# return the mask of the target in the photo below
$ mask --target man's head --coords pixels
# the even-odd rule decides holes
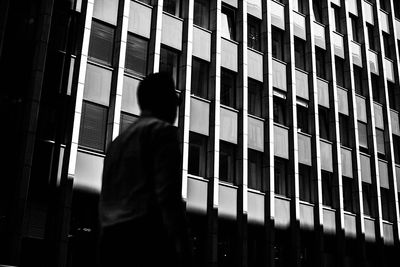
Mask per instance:
[[[174,82],[172,78],[169,74],[161,72],[162,73],[156,73],[150,74],[141,81],[138,87],[137,94],[138,102],[142,112],[150,113],[158,118],[168,122],[172,124],[176,118],[177,107],[179,104],[179,99],[175,91],[175,86]]]

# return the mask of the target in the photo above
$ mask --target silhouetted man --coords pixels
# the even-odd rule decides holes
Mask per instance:
[[[176,118],[177,108],[179,101],[172,78],[164,73],[149,74],[139,85],[137,92],[138,102],[141,109],[141,115],[128,129],[117,137],[108,148],[104,163],[102,187],[99,209],[102,234],[100,245],[100,258],[102,266],[189,266],[190,252],[185,212],[181,196],[181,156],[177,136],[177,131],[173,124]]]

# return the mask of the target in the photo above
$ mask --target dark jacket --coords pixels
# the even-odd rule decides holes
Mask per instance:
[[[142,116],[112,142],[107,151],[104,163],[102,186],[99,208],[101,228],[111,228],[125,223],[151,221],[153,226],[158,225],[166,234],[170,243],[178,253],[188,253],[188,244],[187,227],[184,207],[181,196],[181,157],[176,128],[170,124],[151,116]],[[136,229],[140,231],[151,231],[151,229]]]

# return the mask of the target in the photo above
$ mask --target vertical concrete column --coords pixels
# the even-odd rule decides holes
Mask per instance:
[[[238,104],[239,111],[238,130],[238,157],[237,162],[239,167],[238,184],[238,200],[237,204],[238,232],[238,266],[247,266],[247,222],[248,180],[248,71],[247,69],[248,59],[247,36],[248,38],[247,21],[247,0],[238,1],[238,14],[237,18],[238,26],[238,39],[239,43],[238,50],[238,85],[237,83],[238,100],[240,100]]]
[[[148,66],[148,73],[153,73],[159,71],[160,58],[161,40],[162,29],[163,7],[163,0],[152,0],[153,6],[152,18],[151,27],[149,47]]]
[[[264,153],[262,162],[263,166],[263,176],[266,182],[265,192],[264,227],[265,230],[267,266],[274,266],[274,242],[275,244],[274,235],[275,200],[274,185],[274,127],[273,104],[273,85],[272,81],[273,77],[272,68],[272,35],[271,12],[271,1],[263,1],[262,14],[261,36],[264,41],[262,48],[264,54],[263,61],[263,92],[262,94],[263,102],[262,114],[265,119],[264,128]]]
[[[400,245],[400,215],[398,193],[397,181],[400,177],[396,177],[396,165],[394,161],[394,154],[393,141],[392,128],[390,116],[390,106],[391,105],[387,104],[388,112],[388,124],[390,124],[389,131],[390,153],[390,174],[393,178],[391,182],[393,186],[395,215],[394,228],[394,238],[396,246],[399,247]],[[398,42],[400,36],[398,36],[396,29],[396,20],[394,14],[394,1],[390,1],[390,9],[389,20],[390,30],[392,33],[392,37],[394,40],[394,51],[395,55],[394,66],[394,73],[395,81],[397,85],[400,83],[400,66],[399,64],[400,58]],[[386,103],[388,103],[388,99],[385,95]]]
[[[115,55],[113,64],[114,70],[111,87],[111,92],[109,113],[107,125],[107,136],[108,134],[107,143],[108,143],[115,139],[119,135],[120,125],[120,119],[123,87],[125,67],[125,63],[127,40],[128,25],[129,21],[130,9],[130,0],[122,0],[119,4],[116,33],[115,40],[118,40],[115,44]]]
[[[364,72],[363,76],[366,77],[367,82],[368,86],[367,109],[368,127],[368,147],[370,148],[371,162],[371,177],[373,189],[376,196],[375,204],[377,205],[377,209],[378,213],[375,219],[375,235],[377,238],[376,243],[380,246],[382,245],[383,239],[382,241],[383,233],[381,200],[380,195],[380,184],[378,164],[377,148],[376,135],[375,120],[375,116],[373,96],[371,76],[371,70],[369,62],[370,54],[369,52],[370,46],[368,41],[365,41],[363,48],[363,62],[365,62]],[[360,18],[362,21],[363,28],[363,32],[364,38],[368,36],[366,21],[363,15],[365,11],[365,7],[364,0],[359,1],[359,8],[362,12],[359,12]],[[375,19],[374,21],[375,25],[377,22],[376,17],[378,13],[375,6],[373,14]],[[379,251],[378,256],[382,261],[383,259],[381,251]]]
[[[287,97],[289,109],[288,119],[289,123],[289,180],[289,184],[291,197],[290,206],[290,217],[291,223],[290,227],[291,235],[291,250],[292,255],[291,260],[291,266],[299,266],[300,262],[300,211],[299,194],[298,153],[297,120],[297,103],[295,69],[294,29],[293,16],[293,1],[287,1],[285,4],[285,36],[284,41],[285,61],[287,64]]]
[[[217,257],[218,253],[218,214],[219,192],[219,153],[220,147],[219,143],[220,131],[220,94],[221,72],[221,0],[212,0],[210,3],[210,30],[212,31],[211,42],[211,52],[209,98],[211,100],[210,111],[210,137],[208,155],[209,162],[208,175],[209,180],[208,189],[208,206],[207,210],[208,222],[208,226],[207,233],[208,237],[207,242],[207,266],[218,266],[218,261]]]
[[[50,29],[53,12],[54,0],[45,0],[40,2],[38,14],[37,30],[34,37],[34,54],[31,66],[26,101],[24,108],[24,116],[21,129],[22,135],[22,141],[21,145],[17,146],[21,160],[18,169],[15,170],[17,174],[18,184],[16,188],[14,200],[16,212],[13,219],[15,224],[12,228],[11,235],[12,239],[10,261],[19,265],[22,242],[22,240],[27,231],[27,205],[31,172],[36,136],[41,96],[44,79],[44,75],[46,62],[48,44],[49,44]],[[6,16],[9,3],[7,0],[3,5],[5,14],[4,19],[0,19],[3,32],[6,27]],[[0,45],[2,46],[5,33],[1,33]]]
[[[181,96],[184,100],[181,105],[179,113],[179,123],[180,138],[183,157],[182,168],[182,196],[185,201],[187,198],[187,182],[189,150],[189,138],[190,116],[191,92],[192,57],[193,45],[193,29],[194,7],[194,0],[183,1],[183,17],[184,21],[183,30],[183,42],[182,57],[179,76],[180,80],[179,84],[182,84]]]
[[[316,61],[314,31],[315,19],[312,2],[313,1],[309,0],[307,4],[307,8],[309,13],[308,19],[306,21],[306,32],[310,32],[308,43],[307,41],[306,56],[311,62],[309,70],[309,90],[310,94],[309,105],[311,121],[311,127],[312,137],[311,144],[312,164],[311,171],[313,179],[312,182],[314,197],[314,237],[315,243],[313,248],[315,257],[313,264],[316,266],[320,266],[324,263],[322,262],[323,248],[323,218],[322,195],[321,164],[321,154],[320,147],[319,126],[318,101],[317,71],[316,70]]]

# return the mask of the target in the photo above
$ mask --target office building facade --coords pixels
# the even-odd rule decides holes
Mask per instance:
[[[175,80],[177,92],[183,100],[175,124],[178,128],[182,152],[182,196],[186,204],[194,249],[193,253],[196,266],[393,266],[399,249],[400,133],[400,53],[400,4],[393,0],[209,0],[44,0],[36,2],[7,0],[1,3],[1,22],[0,65],[5,87],[2,93],[2,115],[7,126],[5,151],[9,157],[3,162],[6,178],[0,181],[2,205],[0,227],[1,245],[0,264],[27,266],[94,266],[97,232],[97,203],[101,185],[102,166],[107,145],[141,114],[136,99],[136,86],[147,73],[168,71]]]

